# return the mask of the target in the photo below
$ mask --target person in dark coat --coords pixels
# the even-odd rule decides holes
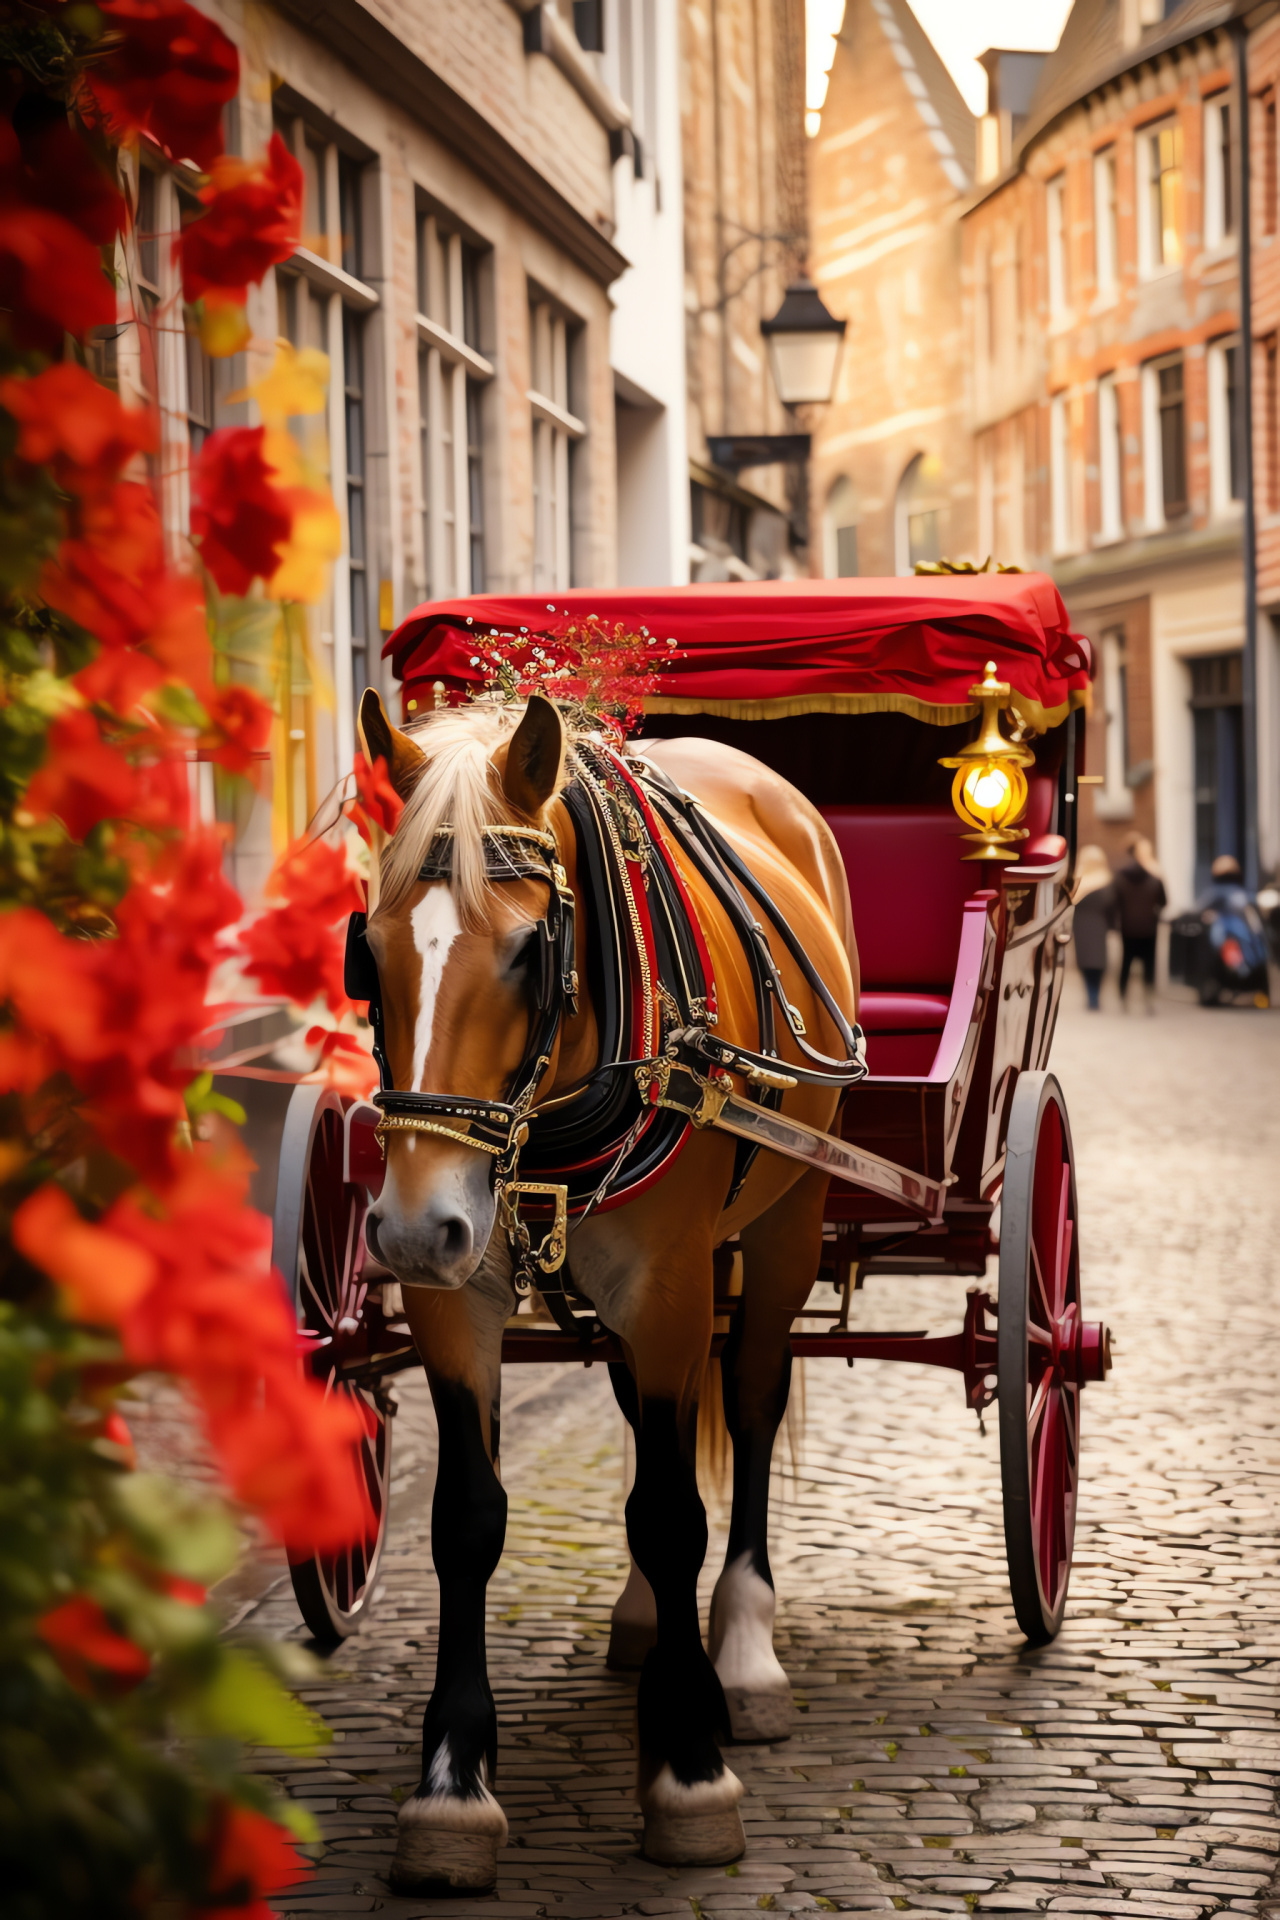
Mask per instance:
[[[1115,895],[1110,864],[1103,849],[1095,844],[1081,848],[1077,864],[1077,876],[1073,893],[1074,907],[1073,928],[1077,963],[1085,984],[1088,1010],[1100,1010],[1100,991],[1107,964],[1107,933],[1115,923]]]
[[[1116,874],[1114,881],[1117,920],[1122,938],[1122,960],[1119,985],[1122,1005],[1127,1007],[1127,993],[1130,974],[1135,962],[1142,966],[1147,1013],[1155,1013],[1156,941],[1161,912],[1167,902],[1167,894],[1156,864],[1151,843],[1142,836],[1136,836],[1128,843],[1126,860]]]

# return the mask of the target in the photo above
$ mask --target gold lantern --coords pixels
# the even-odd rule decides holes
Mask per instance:
[[[942,758],[939,765],[956,769],[951,801],[962,823],[970,830],[965,836],[975,849],[963,856],[967,860],[1016,861],[1016,843],[1027,838],[1027,830],[1014,824],[1022,815],[1029,794],[1024,768],[1034,764],[1034,754],[1027,748],[1003,737],[997,715],[1010,706],[1011,686],[996,679],[995,661],[988,661],[983,681],[969,689],[969,696],[982,704],[979,736],[955,756]]]

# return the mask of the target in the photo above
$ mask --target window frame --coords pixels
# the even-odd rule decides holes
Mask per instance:
[[[1115,296],[1119,284],[1118,159],[1115,142],[1094,152],[1092,160],[1095,286],[1098,297],[1105,300]]]
[[[1139,250],[1139,274],[1144,279],[1153,279],[1181,269],[1185,255],[1185,156],[1181,120],[1175,115],[1145,125],[1136,131],[1136,162]],[[1165,235],[1167,231],[1164,202],[1166,174],[1177,183],[1170,186],[1170,196],[1177,199],[1178,215],[1176,257],[1166,255]],[[1167,134],[1176,145],[1176,156],[1168,167],[1160,165],[1160,144]]]
[[[1206,353],[1208,400],[1208,443],[1210,474],[1210,513],[1216,519],[1233,517],[1243,511],[1243,481],[1236,383],[1238,377],[1241,342],[1238,335],[1223,335],[1208,343]]]
[[[1159,531],[1183,522],[1190,509],[1188,477],[1186,418],[1186,360],[1181,350],[1144,362],[1142,370],[1143,394],[1144,483],[1147,527],[1149,531]],[[1180,457],[1182,477],[1182,499],[1170,503],[1166,483],[1168,477],[1169,453],[1167,418],[1171,418],[1175,408],[1181,415]],[[1176,399],[1163,385],[1161,376],[1176,366],[1181,370],[1180,390]]]
[[[1202,235],[1205,248],[1211,251],[1235,242],[1235,220],[1233,166],[1234,145],[1233,94],[1224,88],[1203,101],[1202,124],[1202,188],[1203,206]]]
[[[1066,556],[1075,551],[1071,478],[1071,428],[1068,393],[1064,390],[1052,395],[1049,406],[1049,435],[1050,525],[1052,551],[1055,557]]]
[[[530,383],[526,393],[532,425],[533,591],[562,591],[574,585],[574,521],[578,452],[587,437],[587,424],[572,411],[576,349],[584,334],[584,324],[530,281],[528,289],[529,361]]]
[[[489,249],[465,236],[459,224],[433,205],[419,207],[416,221],[420,519],[424,593],[432,599],[483,590],[486,584],[484,530],[486,387],[496,375],[495,363],[479,349],[488,329],[488,297],[483,281]]]
[[[1119,386],[1116,373],[1112,371],[1099,377],[1097,388],[1098,467],[1099,475],[1099,520],[1098,545],[1115,544],[1125,539],[1123,425]]]
[[[1046,250],[1050,325],[1063,321],[1070,313],[1070,265],[1068,253],[1068,231],[1066,197],[1067,177],[1065,167],[1046,182]]]
[[[1099,819],[1112,822],[1132,819],[1135,809],[1135,794],[1128,782],[1131,759],[1131,738],[1127,636],[1124,626],[1105,630],[1101,637],[1102,697],[1104,727],[1103,782],[1095,795],[1095,808]]]

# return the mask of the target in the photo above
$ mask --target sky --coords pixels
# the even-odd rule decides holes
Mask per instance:
[[[919,21],[941,55],[972,111],[981,114],[986,104],[986,77],[975,56],[990,46],[1050,50],[1056,45],[1072,0],[909,0]],[[813,117],[825,96],[826,80],[844,7],[844,0],[807,0],[807,96],[809,131],[816,131]]]

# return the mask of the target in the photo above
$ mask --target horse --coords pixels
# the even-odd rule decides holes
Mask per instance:
[[[635,1480],[624,1511],[633,1571],[612,1615],[614,1649],[644,1653],[637,1694],[637,1788],[646,1857],[669,1865],[728,1863],[744,1852],[740,1782],[723,1758],[719,1739],[777,1740],[791,1729],[792,1692],[773,1648],[775,1595],[766,1542],[770,1461],[791,1384],[790,1327],[818,1275],[827,1174],[763,1150],[735,1183],[735,1140],[697,1127],[657,1178],[614,1210],[589,1213],[571,1231],[572,1286],[621,1344],[626,1363],[609,1367],[614,1392],[634,1434]],[[366,934],[380,982],[384,1073],[391,1088],[500,1102],[529,1047],[546,878],[527,870],[495,877],[486,862],[486,834],[537,835],[554,848],[566,907],[571,897],[580,954],[599,903],[586,882],[565,797],[586,736],[546,697],[441,708],[402,732],[369,690],[359,710],[365,754],[383,759],[405,809],[380,856]],[[493,1885],[508,1826],[495,1793],[497,1722],[485,1658],[485,1591],[503,1548],[507,1504],[498,1466],[502,1329],[517,1306],[508,1236],[501,1229],[494,1151],[466,1121],[386,1127],[384,1184],[367,1217],[368,1249],[396,1277],[438,1416],[439,1452],[431,1537],[441,1605],[436,1680],[424,1715],[421,1784],[399,1807],[392,1885],[406,1893],[480,1891]],[[832,835],[805,797],[761,763],[725,745],[681,739],[630,743],[628,754],[693,795],[790,924],[847,1021],[857,1016],[858,967],[846,874]],[[712,1342],[715,1256],[731,1240],[741,1252],[742,1293],[721,1362],[724,1418],[732,1444],[732,1503],[727,1551],[711,1604],[709,1653],[701,1639],[696,1586],[709,1538],[695,1467],[698,1396]],[[758,1002],[744,948],[724,905],[687,849],[667,839],[714,967],[719,1038],[753,1048],[760,1043]],[[585,975],[567,1006],[537,1084],[539,1107],[579,1090],[598,1065],[601,1031]],[[839,1044],[840,1033],[806,972],[777,940],[779,972],[800,1032]],[[781,1097],[782,1113],[825,1131],[837,1114],[838,1087],[793,1082]],[[428,859],[443,830],[452,842],[448,873]],[[790,1025],[779,1037],[780,1066],[799,1058]]]

